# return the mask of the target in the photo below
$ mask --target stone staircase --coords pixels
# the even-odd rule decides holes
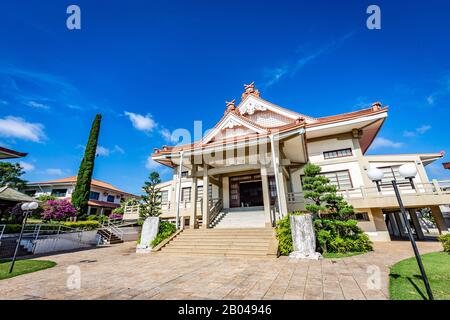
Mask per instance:
[[[266,228],[266,219],[263,207],[250,207],[248,208],[243,208],[227,209],[226,211],[222,211],[217,217],[211,224],[210,227],[215,228]]]
[[[161,254],[167,254],[206,255],[259,257],[276,257],[278,245],[273,228],[215,228],[213,229],[185,229],[161,249]]]
[[[108,243],[109,244],[114,244],[123,243],[124,241],[119,237],[112,232],[106,229],[98,229],[97,233],[104,239],[104,241]]]

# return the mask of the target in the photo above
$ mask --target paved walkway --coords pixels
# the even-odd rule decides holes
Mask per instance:
[[[283,257],[276,259],[256,259],[174,255],[160,254],[135,254],[133,242],[105,248],[62,254],[41,258],[55,261],[59,264],[53,268],[0,281],[0,299],[388,299],[388,267],[394,263],[412,255],[412,250],[409,242],[376,243],[374,252],[358,256],[341,259],[326,259],[318,261],[296,261]],[[441,250],[440,244],[435,242],[418,243],[421,253]],[[79,267],[81,277],[80,288],[70,289],[76,287],[77,279],[74,271]]]

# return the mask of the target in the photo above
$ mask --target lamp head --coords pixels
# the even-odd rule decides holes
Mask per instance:
[[[384,175],[384,173],[379,169],[375,167],[372,167],[367,170],[367,174],[369,178],[370,179],[375,182],[377,181],[381,181],[383,179]]]
[[[413,178],[415,177],[417,173],[417,169],[415,165],[416,164],[410,163],[406,164],[404,164],[399,167],[399,172],[402,177],[405,178],[410,179],[408,178]]]
[[[37,202],[33,202],[29,203],[29,207],[28,205],[29,210],[33,210],[37,209],[39,205],[38,204]]]
[[[21,206],[21,210],[23,211],[27,211],[29,208],[29,203],[23,203]]]

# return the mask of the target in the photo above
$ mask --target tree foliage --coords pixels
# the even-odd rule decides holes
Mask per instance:
[[[90,189],[96,154],[99,133],[102,115],[97,114],[93,122],[90,132],[87,144],[85,149],[84,156],[79,168],[76,185],[72,197],[72,202],[77,210],[77,215],[81,217],[87,214]]]
[[[145,193],[142,197],[142,201],[140,210],[140,214],[142,218],[157,216],[161,215],[161,194],[160,190],[157,186],[161,181],[159,174],[156,172],[151,172],[149,176],[149,180],[144,183],[143,189]]]
[[[304,197],[311,201],[304,207],[316,216],[321,216],[325,213],[330,217],[341,220],[349,220],[354,214],[354,208],[344,200],[342,196],[338,195],[336,186],[330,184],[329,179],[322,175],[320,175],[322,169],[318,166],[313,164],[307,164],[304,168],[304,172],[303,189],[305,190]]]
[[[26,181],[20,178],[25,172],[23,170],[19,163],[0,162],[0,187],[7,186],[16,189],[22,189],[25,187]]]

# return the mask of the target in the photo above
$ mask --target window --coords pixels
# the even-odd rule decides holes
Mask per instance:
[[[165,191],[161,191],[161,203],[165,204],[166,203],[168,202],[168,192],[167,190]]]
[[[51,195],[53,196],[60,197],[65,197],[67,192],[67,189],[52,189]]]
[[[204,198],[203,197],[203,186],[197,186],[197,193],[198,193],[197,195],[198,199]]]
[[[384,174],[384,176],[381,182],[382,185],[390,185],[392,184],[392,180],[396,180],[398,183],[402,183],[409,184],[410,182],[406,179],[401,176],[399,172],[399,167],[401,166],[392,166],[388,167],[383,167],[379,168]]]
[[[356,212],[352,218],[355,220],[360,221],[370,221],[370,220],[369,216],[367,212]]]
[[[343,170],[345,171],[339,171],[322,173],[322,175],[329,179],[330,180],[330,184],[337,186],[338,190],[343,190],[353,188],[353,187],[349,171],[347,170]]]
[[[346,148],[344,149],[335,150],[333,151],[329,151],[323,152],[324,159],[329,159],[345,157],[352,156],[352,152],[351,148]]]
[[[108,195],[107,198],[107,202],[112,202],[113,203],[115,199],[115,196],[111,195]]]
[[[191,199],[191,187],[184,187],[186,188],[182,188],[181,202],[182,201],[190,201]]]
[[[36,192],[36,190],[27,190],[26,189],[25,194],[32,197],[35,196]]]
[[[188,171],[182,171],[181,176],[182,178],[186,178],[188,175]]]
[[[89,199],[94,200],[99,200],[100,193],[99,192],[95,192],[91,191],[89,197]]]
[[[107,216],[109,216],[112,212],[112,210],[110,209],[105,209],[103,214]]]
[[[97,208],[91,207],[89,214],[92,215],[96,215],[97,213]]]

